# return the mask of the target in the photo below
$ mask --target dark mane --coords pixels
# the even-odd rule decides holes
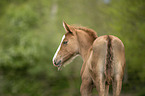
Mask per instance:
[[[87,33],[92,37],[95,39],[98,37],[96,32],[94,30],[84,27],[70,26],[74,28],[74,29],[81,30]]]

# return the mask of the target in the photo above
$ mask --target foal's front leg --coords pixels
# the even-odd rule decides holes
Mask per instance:
[[[82,82],[80,90],[81,94],[81,96],[92,96],[93,82],[90,77],[84,77],[86,78],[82,78]]]

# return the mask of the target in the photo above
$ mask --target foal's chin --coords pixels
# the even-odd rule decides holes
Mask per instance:
[[[61,71],[62,69],[62,68],[71,63],[73,59],[70,59],[64,62],[58,66],[57,65],[58,71]]]
[[[67,61],[65,61],[65,63],[64,61],[62,65],[61,63],[58,67],[57,65],[58,71],[61,71],[63,67],[64,67],[70,63]]]
[[[78,54],[75,55],[71,57],[65,61],[63,63],[63,67],[64,67],[69,64],[78,56],[80,55]]]
[[[80,55],[77,55],[79,54],[75,55],[68,59],[63,61],[59,66],[56,67],[58,67],[58,71],[61,71],[63,67],[64,67],[69,64],[78,56]],[[62,58],[62,60],[63,60],[63,59]]]

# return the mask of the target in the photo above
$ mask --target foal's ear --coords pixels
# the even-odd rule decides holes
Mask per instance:
[[[70,29],[68,23],[67,25],[64,21],[63,23],[63,26],[66,32],[68,32],[72,34],[73,34]]]

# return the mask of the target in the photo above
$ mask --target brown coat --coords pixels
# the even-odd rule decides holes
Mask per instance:
[[[53,61],[54,66],[58,67],[59,70],[60,68],[66,64],[66,62],[70,61],[71,58],[73,58],[79,54],[82,58],[84,62],[82,66],[81,71],[82,82],[80,90],[82,96],[91,96],[92,94],[92,90],[95,86],[97,90],[99,95],[100,96],[108,96],[109,86],[111,84],[112,84],[113,90],[113,96],[119,96],[121,91],[122,81],[124,72],[125,64],[125,55],[124,46],[121,40],[118,38],[114,36],[110,35],[106,35],[98,37],[97,38],[96,32],[91,29],[90,29],[83,27],[77,27],[71,26],[67,24],[64,22],[63,24],[66,31],[66,33],[63,37],[60,45],[54,56]]]

